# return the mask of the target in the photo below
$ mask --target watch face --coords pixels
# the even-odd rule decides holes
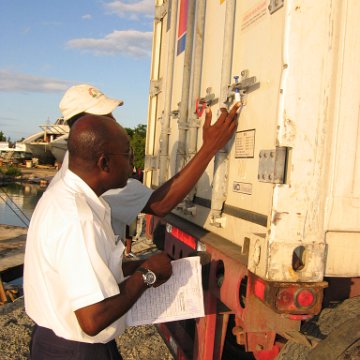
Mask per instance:
[[[145,275],[146,279],[145,280],[147,284],[152,285],[156,282],[156,276],[152,271],[148,270],[148,271]]]

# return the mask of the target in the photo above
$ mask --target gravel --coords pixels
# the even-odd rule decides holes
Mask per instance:
[[[0,338],[1,360],[24,360],[29,359],[29,346],[32,329],[34,325],[33,321],[26,315],[24,308],[24,302],[23,297],[17,299],[12,303],[6,304],[0,307]],[[152,325],[147,325],[143,326],[131,327],[127,329],[125,333],[116,340],[122,356],[125,360],[172,360],[174,359],[158,332],[156,327]]]
[[[0,307],[0,337],[1,359],[4,360],[20,360],[29,358],[29,345],[31,332],[33,327],[33,323],[29,317],[26,314],[24,310],[24,303],[23,298],[18,298],[12,303],[5,304]]]

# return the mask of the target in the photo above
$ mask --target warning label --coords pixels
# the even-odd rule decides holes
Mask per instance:
[[[255,129],[250,129],[252,130],[240,131],[236,133],[235,142],[235,158],[253,158],[254,156],[255,140]]]
[[[266,15],[267,11],[267,1],[261,1],[256,5],[245,13],[242,19],[241,28],[242,31],[246,29],[255,23],[264,16]]]

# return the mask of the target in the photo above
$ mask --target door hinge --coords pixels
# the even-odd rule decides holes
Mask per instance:
[[[287,159],[287,153],[288,155],[287,147],[276,147],[276,149],[268,150],[260,150],[259,156],[258,181],[263,182],[277,184],[283,184],[285,183]]]

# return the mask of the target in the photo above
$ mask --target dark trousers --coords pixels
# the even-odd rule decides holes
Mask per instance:
[[[115,340],[109,342],[105,344],[99,343],[87,343],[68,340],[58,337],[52,330],[36,325],[35,326],[31,336],[30,351],[30,358],[33,360],[122,360],[122,358],[118,351]]]

